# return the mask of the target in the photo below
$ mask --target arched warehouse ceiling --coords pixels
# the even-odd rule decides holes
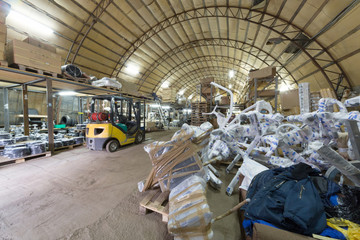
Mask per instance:
[[[14,10],[41,22],[55,31],[51,34],[36,33],[33,29],[24,29],[22,24],[14,20],[7,21],[9,39],[23,39],[29,35],[39,36],[57,48],[57,52],[62,55],[64,63],[74,63],[87,73],[99,77],[114,76],[136,83],[140,91],[146,93],[156,92],[166,80],[175,90],[185,90],[185,96],[190,95],[196,90],[196,86],[202,78],[212,76],[220,83],[225,85],[230,84],[238,91],[243,92],[249,70],[269,66],[276,66],[281,83],[294,88],[298,82],[310,82],[313,92],[322,88],[331,88],[340,93],[345,88],[351,88],[360,85],[360,70],[356,63],[360,62],[360,11],[359,0],[189,0],[18,0],[9,2]],[[127,72],[128,65],[137,65],[140,73],[134,76]],[[267,44],[272,37],[280,40],[278,44]],[[230,79],[227,73],[230,69],[235,71],[235,77]]]

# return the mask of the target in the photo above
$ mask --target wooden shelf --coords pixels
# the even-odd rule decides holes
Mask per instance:
[[[46,81],[41,81],[37,82],[37,80],[42,79],[52,79],[52,86],[54,91],[66,90],[73,91],[84,94],[95,95],[115,94],[119,95],[120,94],[136,98],[144,98],[149,99],[146,97],[138,96],[134,96],[120,91],[101,87],[97,87],[92,85],[66,79],[52,77],[52,76],[43,75],[36,73],[24,71],[17,69],[6,67],[0,66],[0,81],[16,84],[27,84],[35,87],[46,88]]]

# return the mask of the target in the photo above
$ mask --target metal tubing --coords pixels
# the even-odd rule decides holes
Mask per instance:
[[[48,123],[48,134],[49,150],[51,153],[51,155],[54,154],[54,134],[53,115],[53,107],[52,80],[47,78],[46,81],[46,85],[47,93],[46,91],[47,107],[47,111],[48,119],[47,117]]]
[[[24,130],[24,135],[29,136],[29,125],[28,102],[28,98],[27,85],[23,84],[25,85],[22,85],[22,89],[23,103],[23,112]]]
[[[8,97],[8,89],[6,88],[4,88],[3,91],[4,110],[4,123],[5,131],[9,132],[10,128],[9,117],[9,106],[8,102],[9,104]]]

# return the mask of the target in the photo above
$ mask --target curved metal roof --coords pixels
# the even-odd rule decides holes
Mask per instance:
[[[41,36],[45,40],[57,47],[57,52],[61,54],[65,63],[75,63],[85,71],[98,77],[115,76],[132,82],[138,85],[140,91],[147,93],[156,92],[166,80],[176,90],[184,90],[187,97],[196,90],[196,86],[202,78],[212,76],[216,81],[225,85],[231,84],[235,90],[242,92],[249,70],[270,66],[276,66],[281,83],[294,86],[301,81],[310,82],[313,91],[328,87],[338,92],[359,85],[360,70],[356,63],[360,61],[359,21],[360,11],[358,0],[291,0],[141,0],[21,0],[9,2],[15,10],[29,14],[35,19],[54,29],[53,36]],[[7,25],[9,38],[21,38],[34,34],[11,20]],[[140,67],[140,73],[134,76],[126,72],[126,68],[130,63]],[[234,70],[236,75],[232,78],[228,77],[228,70]],[[268,44],[269,40],[278,44]]]

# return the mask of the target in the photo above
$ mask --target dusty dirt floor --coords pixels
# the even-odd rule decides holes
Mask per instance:
[[[13,240],[18,240],[32,239],[36,240],[49,239],[73,240],[88,239],[155,240],[172,239],[167,230],[167,225],[161,221],[161,216],[156,213],[150,213],[144,216],[139,215],[139,203],[145,194],[137,192],[137,183],[146,178],[151,168],[151,163],[147,154],[143,149],[144,145],[155,140],[169,140],[175,130],[147,134],[144,144],[127,146],[112,154],[104,152],[95,152],[82,147],[60,152],[49,158],[31,160],[24,163],[4,166],[0,168],[0,239]],[[237,191],[231,198],[225,194],[226,187],[234,174],[225,176],[223,167],[219,167],[224,183],[221,191],[214,191],[209,186],[207,194],[210,207],[216,217],[238,203]],[[213,224],[214,240],[231,240],[240,238],[239,224],[236,213]]]

